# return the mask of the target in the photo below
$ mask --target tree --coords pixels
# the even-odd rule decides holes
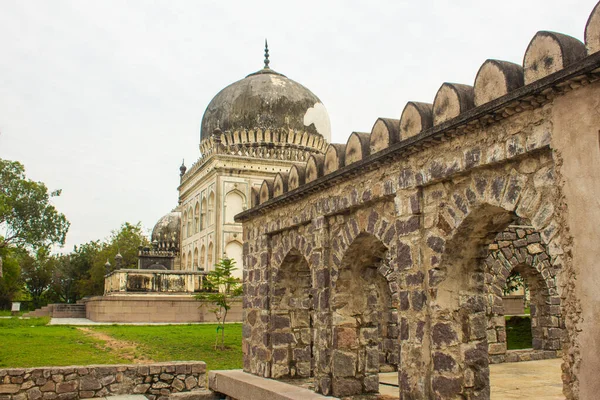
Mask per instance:
[[[0,309],[8,309],[11,303],[18,297],[21,292],[23,285],[21,278],[21,269],[19,264],[26,252],[12,248],[0,249],[0,257],[4,259],[3,274],[0,278]]]
[[[56,258],[51,256],[47,247],[42,247],[37,250],[35,257],[31,257],[30,255],[26,255],[22,263],[22,278],[26,289],[29,293],[33,302],[34,309],[44,305],[44,296],[48,294],[47,292],[51,285],[52,281],[52,274],[56,266]]]
[[[18,162],[0,159],[0,248],[4,248],[9,246],[37,248],[54,244],[63,244],[70,224],[64,215],[58,212],[50,202],[50,198],[60,196],[60,190],[49,193],[47,188],[42,182],[36,182],[26,179],[23,165]]]
[[[232,272],[237,269],[235,266],[235,260],[226,257],[221,259],[219,263],[215,264],[215,269],[211,271],[206,275],[204,283],[207,292],[196,294],[196,299],[205,301],[213,304],[217,307],[211,310],[215,314],[218,323],[216,340],[215,341],[215,349],[217,349],[219,338],[218,332],[221,331],[220,349],[225,350],[224,344],[225,326],[227,314],[231,307],[233,298],[241,295],[243,290],[240,280],[232,276]]]
[[[150,243],[144,233],[140,222],[133,224],[126,222],[117,230],[113,231],[110,237],[104,243],[96,242],[91,242],[86,245],[90,246],[88,255],[91,259],[91,266],[87,278],[82,283],[82,295],[99,295],[103,294],[104,288],[105,264],[108,259],[111,262],[113,270],[116,267],[114,259],[117,254],[121,254],[122,258],[121,265],[121,269],[137,269],[138,249],[141,246],[148,246]],[[90,247],[95,247],[94,252]]]
[[[0,249],[12,247],[35,249],[53,244],[63,244],[70,225],[65,216],[57,211],[55,207],[50,203],[50,198],[60,196],[60,190],[49,193],[47,188],[43,183],[32,181],[26,178],[24,166],[18,162],[0,159]],[[0,276],[2,269],[2,257],[0,257]]]

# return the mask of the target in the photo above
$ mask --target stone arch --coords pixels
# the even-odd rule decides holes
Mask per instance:
[[[270,294],[271,314],[270,334],[272,349],[272,355],[271,378],[289,377],[307,378],[313,375],[312,359],[313,345],[313,319],[312,282],[311,271],[307,260],[297,248],[291,247],[278,265],[273,271]]]
[[[232,275],[236,278],[242,279],[243,273],[243,248],[242,243],[236,240],[232,240],[226,244],[224,249],[224,253],[226,257],[235,261],[235,265],[236,269],[233,271]]]
[[[188,216],[187,211],[184,211],[182,220],[181,229],[183,231],[181,237],[182,235],[184,239],[188,237],[187,224]]]
[[[187,216],[187,231],[188,237],[193,235],[193,210],[191,204],[188,209]]]
[[[192,258],[192,254],[191,249],[189,252],[188,250],[187,261],[186,270],[190,271],[191,269],[192,271],[192,263],[193,259]]]
[[[194,249],[193,258],[194,256],[193,261],[192,270],[197,271],[199,267],[199,256],[198,249],[196,246]]]
[[[200,230],[200,223],[199,225],[200,219],[200,206],[198,201],[197,200],[195,205],[194,212],[194,233],[198,233]]]
[[[378,391],[379,371],[392,371],[398,368],[398,327],[397,304],[392,281],[395,285],[388,248],[376,235],[363,231],[350,235],[349,245],[344,247],[343,255],[337,266],[337,271],[332,272],[332,290],[331,299],[333,350],[331,363],[333,377],[332,392],[334,396],[346,396]]]
[[[498,233],[521,217],[530,220],[534,228],[540,232],[545,244],[552,239],[548,252],[553,261],[560,262],[555,257],[562,253],[557,245],[560,241],[560,227],[552,219],[556,194],[551,186],[533,185],[532,179],[513,170],[509,173],[502,171],[482,171],[465,187],[462,183],[455,186],[449,184],[440,188],[437,194],[442,197],[434,220],[435,225],[424,239],[430,258],[431,267],[428,272],[430,289],[430,320],[432,325],[428,328],[432,344],[430,356],[434,366],[430,382],[431,395],[451,398],[456,396],[477,397],[488,397],[490,392],[489,379],[485,277],[486,270],[484,260],[487,256],[488,248]]]
[[[202,270],[206,270],[206,248],[204,244],[202,244],[200,251],[200,260],[199,269]]]
[[[200,228],[201,230],[206,228],[207,226],[207,200],[205,196],[203,196],[201,202],[201,214],[200,223],[201,227]]]
[[[213,270],[214,265],[215,261],[213,257],[214,257],[214,247],[212,242],[210,242],[208,246],[207,255],[207,270]]]
[[[235,215],[241,213],[246,207],[246,196],[240,191],[235,189],[228,192],[225,197],[225,223],[229,223],[231,224],[235,223],[234,219]]]
[[[215,196],[214,191],[210,191],[210,193],[208,197],[208,224],[209,226],[214,224],[215,222]]]
[[[487,308],[488,322],[487,340],[490,362],[520,361],[522,355],[528,358],[543,358],[556,357],[561,347],[561,340],[564,334],[564,324],[560,309],[560,299],[556,285],[556,272],[550,262],[550,258],[538,232],[525,226],[511,227],[498,235],[495,243],[490,246],[490,250],[485,262],[485,284],[488,300]],[[528,286],[530,295],[530,314],[532,330],[532,351],[507,352],[506,346],[508,333],[505,326],[505,309],[502,295],[507,285],[506,280],[512,271],[518,272]]]

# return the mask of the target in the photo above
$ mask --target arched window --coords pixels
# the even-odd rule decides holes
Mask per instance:
[[[188,234],[187,229],[187,221],[188,217],[187,212],[184,212],[183,215],[182,232],[182,236],[183,238],[187,238]]]
[[[188,271],[192,269],[192,254],[190,250],[188,253],[187,261],[186,270],[189,270]]]
[[[200,231],[199,223],[200,213],[200,207],[198,202],[196,202],[194,213],[194,232],[197,233]]]
[[[198,252],[198,248],[195,248],[194,251],[193,269],[194,271],[198,270],[199,266],[198,261],[198,256],[199,256]]]
[[[200,253],[200,262],[199,266],[201,270],[206,270],[206,249],[204,245],[202,245]]]
[[[243,273],[243,247],[241,243],[237,241],[232,241],[227,244],[225,248],[225,253],[228,258],[235,260],[235,264],[236,270],[233,271],[232,275],[237,278],[242,279]]]
[[[201,204],[201,230],[206,228],[207,226],[206,214],[207,212],[207,204],[206,197],[203,197]]]
[[[211,192],[209,196],[208,203],[208,222],[209,226],[214,224],[215,214],[215,207],[214,209],[215,203],[215,197],[214,192]]]
[[[192,226],[193,212],[191,206],[188,211],[187,226],[187,228],[188,236],[192,236],[193,233]]]
[[[234,219],[235,215],[236,215],[243,211],[246,202],[245,197],[242,193],[236,190],[233,190],[228,193],[225,198],[225,223],[235,223]]]
[[[213,252],[213,243],[211,242],[208,247],[207,262],[207,270],[212,270],[214,269]]]

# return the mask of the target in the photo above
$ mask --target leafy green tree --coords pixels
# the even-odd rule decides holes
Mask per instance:
[[[18,162],[0,159],[0,248],[11,246],[36,248],[56,244],[63,244],[70,224],[64,215],[58,212],[50,202],[50,198],[60,196],[60,190],[49,193],[47,188],[43,183],[32,181],[26,178],[23,165]]]
[[[225,327],[227,312],[231,309],[233,298],[240,296],[243,289],[240,280],[232,276],[232,272],[237,269],[235,266],[235,260],[225,257],[220,260],[219,263],[215,264],[215,269],[211,271],[207,274],[203,283],[207,292],[196,294],[195,298],[212,304],[216,307],[210,310],[215,314],[218,323],[217,334],[215,341],[215,349],[217,349],[219,340],[219,331],[221,331],[220,344],[220,351],[225,349],[224,343]]]
[[[137,269],[138,249],[141,246],[147,246],[150,244],[142,229],[140,222],[133,224],[126,222],[117,230],[113,231],[111,236],[104,243],[94,242],[88,243],[89,247],[87,256],[91,261],[91,265],[86,279],[81,282],[82,290],[82,295],[99,295],[103,294],[104,288],[105,264],[108,259],[111,264],[113,270],[117,267],[114,259],[117,254],[121,254],[122,258],[121,265],[121,269]]]
[[[26,178],[24,166],[19,162],[0,159],[0,249],[11,247],[34,249],[55,244],[64,244],[65,238],[70,225],[65,216],[57,211],[51,203],[50,198],[60,196],[60,190],[49,193],[47,188],[43,183],[32,181]],[[2,275],[3,259],[0,255],[0,275]]]
[[[52,282],[52,275],[57,263],[56,258],[50,255],[49,251],[46,247],[42,247],[37,250],[35,257],[26,254],[21,264],[22,272],[22,278],[26,289],[31,297],[34,307],[37,308],[43,305],[47,304],[48,288],[49,290]]]
[[[4,248],[0,250],[0,257],[4,259],[3,274],[0,278],[0,308],[9,309],[11,302],[17,299],[21,293],[23,287],[23,283],[21,277],[21,269],[19,264],[23,256],[27,252],[13,248]]]

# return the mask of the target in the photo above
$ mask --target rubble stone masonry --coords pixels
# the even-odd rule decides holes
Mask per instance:
[[[166,400],[173,393],[198,390],[206,388],[206,364],[202,362],[173,362],[142,365],[101,365],[58,367],[0,369],[0,400],[68,400],[92,398],[129,394],[143,394],[150,400]]]
[[[274,192],[272,181],[264,182],[250,209],[235,218],[244,225],[244,371],[267,377],[313,376],[316,391],[341,396],[377,391],[377,372],[383,368],[397,368],[401,399],[465,398],[489,399],[489,361],[504,351],[499,292],[503,281],[514,267],[527,276],[536,292],[534,349],[562,354],[564,392],[567,398],[591,399],[600,392],[599,307],[600,212],[598,208],[600,159],[600,5],[596,6],[588,20],[584,43],[560,33],[541,31],[532,38],[521,65],[494,60],[484,61],[472,86],[444,82],[431,104],[408,102],[399,120],[377,119],[371,134],[352,134],[346,144],[331,144],[323,156],[310,156],[298,183]],[[489,250],[497,235],[515,223],[531,226],[532,232],[514,240],[512,246]],[[280,174],[274,181],[287,181],[288,174]]]

